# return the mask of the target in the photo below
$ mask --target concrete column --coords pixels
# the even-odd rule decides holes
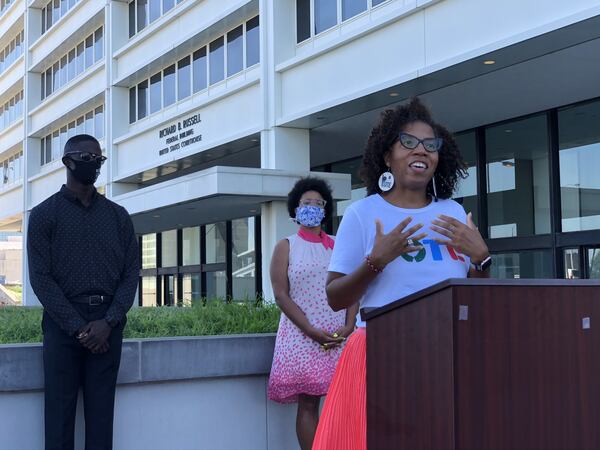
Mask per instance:
[[[29,112],[39,100],[39,86],[40,78],[39,74],[30,73],[30,56],[29,51],[25,50],[25,71],[23,80],[24,94],[24,103],[23,107],[24,113],[23,130],[24,128],[23,149],[23,210],[21,231],[23,235],[22,280],[22,305],[27,306],[39,306],[40,303],[33,291],[30,284],[27,253],[27,234],[29,218],[31,207],[31,185],[28,178],[39,172],[40,166],[39,160],[40,140],[35,138],[29,138],[30,126]],[[30,7],[26,5],[24,20],[25,49],[28,49],[31,43],[39,37],[41,32],[41,27],[35,24],[41,24],[41,11]]]
[[[259,0],[261,31],[261,87],[263,110],[263,129],[261,133],[261,168],[282,170],[309,174],[310,168],[310,150],[309,129],[276,127],[276,119],[280,114],[280,104],[281,92],[278,73],[274,70],[277,63],[291,56],[294,48],[293,34],[286,31],[294,25],[293,19],[295,15],[293,2],[278,2],[267,0]],[[261,208],[262,270],[263,297],[270,302],[274,299],[270,279],[269,271],[273,249],[278,241],[297,231],[297,226],[290,221],[285,200],[263,203]]]

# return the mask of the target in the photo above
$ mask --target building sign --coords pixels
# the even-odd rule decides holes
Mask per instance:
[[[202,116],[198,113],[191,116],[187,117],[159,130],[158,132],[161,148],[158,155],[165,155],[165,154],[183,149],[198,142],[202,142],[202,135],[199,130]]]

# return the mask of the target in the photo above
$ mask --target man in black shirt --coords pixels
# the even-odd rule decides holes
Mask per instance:
[[[139,268],[138,246],[131,219],[124,208],[98,194],[94,186],[105,158],[96,139],[88,135],[77,135],[68,140],[64,149],[63,162],[67,169],[67,184],[58,192],[33,209],[29,219],[27,241],[30,281],[34,291],[44,308],[42,324],[45,385],[45,449],[73,449],[76,406],[79,387],[83,388],[86,440],[85,449],[112,449],[115,386],[120,362],[123,331],[126,321],[126,314],[132,305],[138,284]]]

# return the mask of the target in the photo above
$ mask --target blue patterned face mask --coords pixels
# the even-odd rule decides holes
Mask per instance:
[[[325,212],[323,208],[316,206],[301,206],[296,209],[296,221],[302,225],[308,227],[315,227],[320,225],[323,220],[325,216]]]

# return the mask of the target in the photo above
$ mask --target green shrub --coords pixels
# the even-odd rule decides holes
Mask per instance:
[[[128,322],[125,332],[125,338],[146,338],[153,337],[218,335],[260,333],[272,333],[277,331],[280,313],[276,305],[265,305],[261,303],[210,301],[196,304],[192,307],[146,307],[132,308],[128,314]],[[3,307],[0,311],[0,344],[9,343],[24,343],[41,342],[41,308]]]
[[[5,285],[5,288],[19,294],[22,293],[22,286],[20,285]]]

